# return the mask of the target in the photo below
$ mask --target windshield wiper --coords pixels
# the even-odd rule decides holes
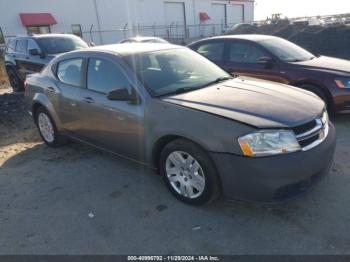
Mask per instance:
[[[216,79],[215,80],[208,83],[205,83],[207,84],[201,86],[202,88],[205,87],[215,84],[229,80],[233,79],[235,77],[231,77],[231,76],[229,77],[220,77]]]
[[[179,88],[171,92],[156,95],[155,97],[160,97],[172,95],[177,94],[181,94],[192,91],[202,88],[203,87],[187,88],[181,87],[183,88]]]
[[[174,91],[162,94],[156,95],[156,97],[169,96],[167,95],[182,94],[188,92],[189,92],[204,88],[205,87],[215,84],[232,79],[234,78],[232,77],[220,77],[216,79],[215,80],[200,86],[194,87],[190,87],[186,88],[182,87],[175,90]]]

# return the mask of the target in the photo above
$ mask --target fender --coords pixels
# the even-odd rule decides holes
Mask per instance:
[[[62,124],[54,108],[54,107],[45,94],[41,93],[36,93],[32,99],[31,108],[32,113],[34,113],[33,110],[34,112],[35,105],[39,104],[47,109],[51,116],[55,122],[56,126],[59,131],[62,131]]]

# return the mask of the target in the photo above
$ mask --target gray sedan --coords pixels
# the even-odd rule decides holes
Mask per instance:
[[[198,205],[210,202],[223,192],[228,198],[252,201],[273,202],[283,201],[303,193],[328,171],[332,163],[335,144],[335,130],[328,118],[324,102],[311,93],[289,86],[250,78],[238,77],[234,78],[208,60],[187,48],[168,44],[119,44],[91,48],[62,55],[55,59],[41,72],[27,78],[25,95],[29,113],[33,115],[43,141],[49,146],[56,147],[65,143],[67,138],[80,141],[129,159],[158,170],[172,194],[179,199],[189,204]]]

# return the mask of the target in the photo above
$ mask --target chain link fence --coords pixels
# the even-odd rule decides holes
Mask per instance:
[[[116,43],[122,40],[122,39],[139,36],[149,36],[160,37],[174,43],[185,44],[197,39],[205,37],[220,35],[227,31],[232,25],[227,25],[223,23],[215,24],[208,24],[186,25],[174,23],[170,25],[156,25],[156,24],[149,26],[133,25],[125,24],[123,28],[108,30],[104,30],[100,31],[94,30],[86,31],[82,32],[83,38],[88,42],[93,42],[97,44],[105,44]]]

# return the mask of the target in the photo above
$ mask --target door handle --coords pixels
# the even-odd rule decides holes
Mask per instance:
[[[83,101],[87,103],[95,103],[95,100],[93,98],[89,97],[83,97],[82,100]]]
[[[52,87],[47,87],[48,92],[54,93],[55,92],[56,92],[54,88]]]

